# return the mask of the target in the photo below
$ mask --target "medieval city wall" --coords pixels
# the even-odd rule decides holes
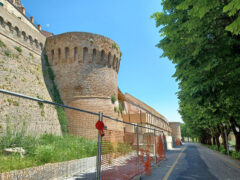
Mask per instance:
[[[1,42],[0,53],[0,72],[1,76],[0,81],[0,88],[11,91],[21,93],[26,95],[40,98],[52,101],[45,83],[44,76],[44,64],[41,59],[42,51],[46,38],[39,32],[30,27],[13,14],[9,13],[6,9],[0,6],[0,38]],[[53,106],[48,105],[44,105],[24,99],[19,98],[7,95],[0,94],[0,135],[6,133],[6,129],[9,128],[15,133],[18,131],[23,131],[27,134],[38,135],[45,133],[51,133],[61,135],[61,130],[56,110]]]

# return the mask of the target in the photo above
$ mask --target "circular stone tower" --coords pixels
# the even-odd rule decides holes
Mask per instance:
[[[94,112],[102,112],[106,115],[116,118],[118,115],[114,110],[114,106],[111,101],[111,96],[117,97],[118,89],[118,80],[117,75],[119,70],[121,55],[119,46],[112,40],[106,37],[94,34],[81,32],[71,32],[49,37],[46,43],[46,52],[48,56],[48,60],[55,75],[55,82],[60,92],[61,97],[65,104],[71,106]],[[95,130],[95,124],[98,119],[97,116],[66,109],[66,113],[69,127],[69,133],[71,134],[88,137],[92,136],[89,131]],[[105,122],[108,128],[114,129],[122,131],[122,126],[114,124],[114,122]]]

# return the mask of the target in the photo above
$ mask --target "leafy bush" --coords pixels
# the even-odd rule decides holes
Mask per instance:
[[[102,144],[102,149],[101,153],[103,154],[107,154],[112,153],[114,152],[114,148],[111,142],[109,141],[103,141]]]
[[[112,48],[118,50],[117,44],[115,43],[113,43],[112,46]]]
[[[33,58],[35,57],[33,55],[30,51],[29,55]]]
[[[220,152],[224,154],[227,154],[227,151],[225,149],[221,149]]]
[[[123,143],[118,143],[117,148],[117,152],[124,154],[127,154],[133,151],[132,147],[131,146],[131,145]]]
[[[39,146],[36,151],[36,159],[42,163],[47,163],[54,162],[55,157],[54,159],[55,151],[54,146],[50,145],[41,145],[43,146]]]
[[[229,153],[231,156],[232,157],[235,159],[239,159],[240,161],[240,152],[232,151],[230,149]],[[219,153],[220,152],[224,154],[227,154],[227,150],[224,149],[224,146],[221,145],[219,149]],[[218,151],[218,149],[217,145],[207,145],[208,148]]]
[[[6,56],[11,57],[12,54],[10,50],[5,50],[5,52],[4,52]]]
[[[22,53],[22,49],[21,48],[16,46],[15,49],[20,53]]]
[[[231,154],[232,157],[236,159],[239,159],[240,161],[240,152],[235,152],[234,150]]]
[[[38,101],[38,104],[41,109],[43,109],[44,108],[44,104],[43,103]],[[37,98],[42,100],[43,98],[38,95],[37,94]]]
[[[114,104],[115,103],[117,99],[115,95],[112,95],[111,98],[111,102]]]
[[[6,47],[5,43],[0,40],[0,47]]]
[[[123,113],[124,107],[122,103],[120,101],[119,104],[119,110],[122,115]]]

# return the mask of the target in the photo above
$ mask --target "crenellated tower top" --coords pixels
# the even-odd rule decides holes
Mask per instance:
[[[120,48],[115,42],[108,38],[100,35],[90,33],[80,32],[72,32],[70,33],[66,33],[51,37],[47,39],[47,52],[50,62],[50,64],[53,66],[70,64],[76,62],[77,62],[83,65],[86,64],[96,64],[100,66],[106,66],[113,69],[118,72],[120,64],[121,56]]]
[[[112,40],[106,37],[100,35],[82,32],[71,32],[54,36],[47,38],[46,45],[46,52],[48,56],[49,63],[53,69],[60,92],[63,99],[66,103],[75,99],[86,97],[105,97],[109,98],[113,95],[117,96],[118,88],[117,76],[119,69],[121,57],[120,47]]]

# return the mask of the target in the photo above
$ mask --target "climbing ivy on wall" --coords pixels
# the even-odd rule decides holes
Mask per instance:
[[[55,76],[49,64],[47,55],[44,55],[44,58],[46,66],[46,70],[44,74],[49,80],[52,85],[52,87],[50,89],[52,96],[54,102],[60,104],[64,104],[62,100],[58,89],[54,81],[55,77]],[[56,111],[57,111],[59,122],[61,126],[61,130],[63,134],[67,134],[68,132],[68,126],[66,116],[64,109],[64,108],[59,107],[55,106]]]

